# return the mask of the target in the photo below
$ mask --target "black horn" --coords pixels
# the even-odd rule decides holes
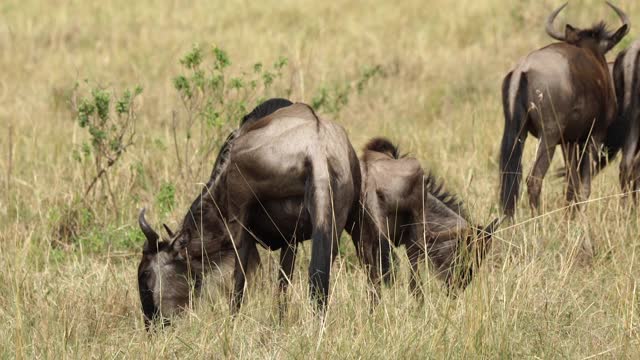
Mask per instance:
[[[168,225],[163,223],[163,226],[165,230],[168,234],[171,237],[169,238],[173,238],[175,235],[175,234],[170,228]]]
[[[148,224],[145,218],[145,213],[146,209],[144,208],[140,211],[139,220],[139,225],[147,240],[144,246],[144,250],[145,252],[149,251],[153,252],[157,251],[157,248],[159,236],[155,230]]]
[[[484,234],[492,235],[506,218],[506,216],[502,216],[502,217],[494,219],[483,231]]]
[[[564,33],[558,32],[554,27],[554,23],[555,19],[560,12],[566,7],[568,3],[566,3],[561,6],[555,10],[548,16],[545,29],[548,35],[553,38],[560,41],[565,41],[565,37]]]

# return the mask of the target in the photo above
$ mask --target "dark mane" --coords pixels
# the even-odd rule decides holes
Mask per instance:
[[[289,106],[293,104],[291,101],[281,98],[273,98],[263,102],[254,108],[250,113],[243,116],[240,126],[241,127],[247,123],[253,122],[271,114],[281,108]],[[228,157],[229,152],[234,139],[236,138],[238,131],[237,129],[230,133],[220,149],[212,170],[209,181],[207,183],[208,188],[212,187],[216,180],[219,176]]]
[[[201,220],[209,218],[213,211],[217,211],[212,199],[212,194],[208,193],[213,190],[206,185],[205,184],[200,194],[193,202],[183,220],[181,231],[188,230],[195,232],[197,232],[200,226],[199,224]]]
[[[214,164],[210,177],[209,181],[206,183],[207,187],[212,187],[215,181],[220,175],[223,169],[222,164],[226,163],[229,153],[233,141],[237,135],[237,130],[235,130],[230,133],[225,141],[222,145]]]
[[[183,228],[188,227],[194,229],[198,227],[195,221],[205,216],[212,211],[217,211],[212,201],[210,192],[212,192],[216,181],[220,176],[228,159],[229,153],[234,140],[237,136],[239,130],[235,129],[229,134],[221,147],[213,167],[210,177],[208,181],[201,191],[200,195],[195,199],[183,221]],[[249,122],[253,122],[271,114],[281,108],[294,104],[290,101],[282,98],[273,98],[263,102],[257,106],[249,113],[244,116],[241,121],[240,127]]]
[[[609,39],[613,34],[608,28],[607,24],[603,20],[593,25],[591,28],[580,31],[580,35],[589,37],[601,40]]]
[[[250,113],[246,115],[242,118],[240,126],[242,127],[245,123],[255,121],[260,119],[271,114],[277,110],[281,108],[287,107],[294,104],[290,100],[282,98],[272,98],[263,102],[254,108]]]
[[[394,145],[391,141],[385,138],[380,137],[376,137],[371,139],[364,147],[364,151],[373,151],[387,154],[395,159],[400,159],[401,157],[398,146]]]
[[[444,183],[440,181],[439,182],[433,174],[429,173],[424,177],[424,189],[439,200],[444,204],[450,209],[461,216],[466,220],[469,220],[468,214],[464,206],[464,203],[455,195],[447,191],[444,187]]]

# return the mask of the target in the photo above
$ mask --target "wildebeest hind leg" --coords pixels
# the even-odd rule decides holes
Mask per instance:
[[[529,201],[532,212],[540,212],[540,196],[543,180],[553,158],[555,150],[555,142],[549,142],[544,135],[542,136],[537,150],[536,159],[532,169],[527,179],[527,185],[529,197]]]
[[[406,250],[407,248],[407,253],[411,267],[411,270],[409,288],[410,292],[417,300],[422,301],[424,298],[420,274],[420,267],[425,257],[425,253],[419,245],[415,244],[408,244]]]
[[[297,243],[293,243],[280,249],[280,270],[278,278],[279,302],[279,317],[281,324],[287,309],[287,296],[286,292],[291,281],[294,268],[297,251]]]
[[[584,152],[580,160],[580,177],[579,181],[580,187],[579,202],[583,202],[589,200],[591,189],[591,179],[595,170],[593,159],[597,159],[599,144],[596,140],[590,139],[584,147]],[[580,203],[579,208],[582,206]]]
[[[638,149],[637,153],[633,162],[631,169],[631,176],[630,174],[631,182],[630,180],[631,185],[632,197],[634,205],[638,206],[638,200],[640,197],[640,149]]]
[[[579,180],[578,155],[577,149],[578,145],[574,143],[567,143],[563,145],[563,150],[565,157],[565,163],[566,171],[565,176],[567,184],[566,193],[566,199],[567,205],[571,205],[577,195],[577,192]]]
[[[640,109],[634,109],[629,116],[631,120],[622,151],[622,157],[620,165],[620,183],[622,192],[626,193],[633,190],[634,186],[633,182],[635,173],[640,161],[638,154],[640,154]]]

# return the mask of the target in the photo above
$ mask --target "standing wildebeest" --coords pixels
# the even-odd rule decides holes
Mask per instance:
[[[167,228],[171,238],[167,241],[159,241],[159,236],[145,220],[144,210],[140,213],[139,224],[147,239],[138,271],[139,291],[147,327],[156,318],[164,318],[178,312],[187,305],[194,289],[198,291],[204,274],[234,265],[234,289],[231,302],[231,311],[235,313],[241,305],[245,287],[245,277],[259,262],[256,242],[271,250],[280,250],[281,272],[279,278],[280,289],[283,293],[292,274],[298,242],[312,238],[311,260],[309,270],[310,296],[322,310],[327,302],[331,264],[337,252],[339,236],[346,224],[353,224],[359,208],[360,170],[357,156],[343,128],[333,122],[318,117],[309,106],[301,103],[293,104],[285,99],[272,99],[260,105],[244,118],[240,128],[231,134],[222,148],[210,179],[184,218],[181,228],[174,234]]]
[[[414,157],[400,157],[397,148],[389,140],[382,138],[374,138],[365,146],[361,162],[361,168],[363,183],[362,190],[365,215],[363,219],[360,241],[362,260],[369,268],[369,278],[373,285],[376,298],[379,290],[380,276],[387,276],[391,262],[392,252],[388,243],[398,246],[404,245],[411,265],[410,291],[418,296],[420,285],[418,270],[420,262],[427,256],[438,277],[444,280],[449,289],[466,287],[472,279],[474,267],[478,266],[491,243],[491,237],[498,224],[498,218],[484,229],[470,225],[468,215],[462,203],[454,196],[444,190],[442,184],[438,184],[434,177],[425,173],[419,162]]]
[[[608,127],[603,150],[599,155],[594,171],[593,175],[600,171],[609,164],[622,149],[625,141],[628,135],[630,125],[628,116],[623,116],[624,110],[623,102],[624,96],[624,79],[621,73],[622,67],[618,65],[618,78],[614,73],[615,62],[609,62],[607,63],[612,83],[616,93],[617,103],[617,114],[613,123]],[[560,177],[566,176],[566,168],[562,167],[555,173]],[[619,59],[624,52],[618,55]]]
[[[623,11],[608,3],[624,23],[618,30],[612,33],[606,30],[606,25],[602,22],[586,30],[577,29],[567,23],[564,34],[555,30],[553,24],[556,17],[566,4],[553,11],[547,19],[546,30],[549,35],[560,41],[528,54],[505,78],[502,85],[502,93],[505,124],[500,153],[501,189],[501,204],[507,216],[513,216],[518,195],[521,176],[521,159],[525,141],[528,133],[533,134],[539,141],[535,163],[527,179],[529,199],[532,210],[539,210],[540,194],[543,180],[558,144],[562,145],[565,160],[568,186],[566,196],[568,202],[585,200],[589,197],[592,161],[597,159],[600,148],[606,141],[607,130],[614,120],[617,110],[615,93],[604,55],[620,41],[629,31],[629,21]]]
[[[619,124],[618,135],[619,147],[623,147],[622,152],[622,160],[620,166],[620,183],[623,192],[634,191],[633,198],[636,202],[640,188],[640,65],[640,40],[636,40],[628,49],[621,52],[616,58],[613,71],[614,80],[618,102],[618,120]]]

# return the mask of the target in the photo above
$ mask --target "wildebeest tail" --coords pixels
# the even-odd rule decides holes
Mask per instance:
[[[503,79],[502,90],[502,96],[505,125],[501,144],[500,155],[500,199],[501,205],[506,215],[513,216],[519,192],[519,187],[522,175],[521,162],[524,144],[521,138],[521,132],[527,117],[527,92],[528,82],[526,73],[515,74],[511,72]],[[518,81],[515,94],[510,94],[511,82]]]
[[[328,298],[330,273],[333,253],[337,253],[338,236],[334,228],[334,220],[330,170],[327,160],[322,151],[312,151],[305,163],[307,177],[305,185],[305,207],[310,214],[312,226],[312,242],[311,259],[309,269],[310,293],[312,300],[316,301],[319,308],[324,309]]]
[[[381,137],[376,137],[371,139],[370,139],[364,147],[364,150],[374,151],[387,154],[393,158],[398,160],[401,156],[400,155],[398,146],[394,145],[391,141],[385,138]]]

